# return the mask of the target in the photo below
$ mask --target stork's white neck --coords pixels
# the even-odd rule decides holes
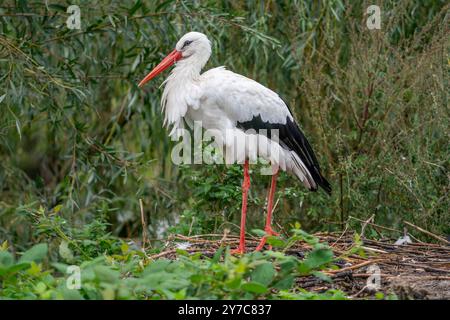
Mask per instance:
[[[201,65],[193,63],[189,63],[189,61],[187,60],[181,60],[176,64],[167,80],[167,82],[178,81],[185,81],[183,82],[193,81],[197,80],[200,75],[200,74],[202,67]]]
[[[165,115],[165,124],[168,125],[174,124],[174,128],[181,125],[181,118],[185,116],[188,106],[199,108],[197,106],[200,94],[199,88],[200,72],[207,62],[211,54],[211,46],[209,40],[203,35],[193,40],[189,47],[183,51],[183,58],[179,60],[169,76],[165,82],[165,86],[161,102]],[[182,44],[184,40],[183,37],[177,45],[177,50],[182,50]]]
[[[189,92],[189,88],[198,80],[200,76],[200,72],[203,66],[198,63],[190,63],[189,59],[192,59],[192,57],[185,60],[179,61],[170,73],[169,77],[165,80],[164,85],[165,85],[161,102],[163,109],[169,104],[171,104],[180,99],[176,99],[177,95],[179,97],[184,95]]]
[[[161,102],[162,109],[165,115],[164,120],[164,125],[170,125],[175,124],[175,127],[179,127],[181,118],[185,115],[188,107],[193,101],[198,94],[198,82],[203,64],[190,61],[188,61],[194,57],[190,57],[185,60],[180,60],[170,74],[164,83],[164,89]]]

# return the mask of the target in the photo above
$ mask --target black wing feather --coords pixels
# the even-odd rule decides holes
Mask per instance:
[[[285,124],[277,123],[264,122],[259,114],[258,116],[252,118],[252,120],[244,122],[237,122],[237,127],[244,130],[253,129],[257,131],[266,129],[268,138],[271,138],[271,130],[274,129],[278,130],[279,138],[281,145],[295,152],[300,158],[312,176],[316,184],[320,186],[329,194],[331,194],[331,185],[324,177],[321,172],[320,166],[312,148],[305,136],[296,123],[288,116]],[[312,189],[312,191],[316,191],[318,189]]]

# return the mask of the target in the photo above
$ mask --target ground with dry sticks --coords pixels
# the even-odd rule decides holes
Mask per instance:
[[[378,266],[380,273],[380,287],[378,291],[387,295],[394,294],[400,299],[450,299],[450,246],[430,243],[415,243],[404,245],[395,245],[393,239],[384,239],[376,240],[362,239],[358,246],[358,253],[350,253],[355,247],[355,239],[353,234],[323,233],[314,234],[321,242],[330,246],[336,258],[335,265],[339,266],[339,269],[322,270],[334,280],[330,283],[313,276],[303,276],[296,279],[297,286],[316,293],[324,292],[329,289],[338,289],[344,291],[350,298],[361,299],[373,297],[375,292],[367,286],[368,278],[373,276],[375,268],[370,266]],[[164,257],[170,259],[176,259],[179,246],[188,247],[184,250],[192,253],[200,252],[206,256],[211,257],[222,246],[238,247],[239,240],[237,236],[214,234],[188,236],[177,235],[168,240],[166,244],[166,250],[150,257],[154,259]],[[311,250],[310,246],[303,242],[299,242],[283,251],[289,255],[293,255],[301,259]],[[254,250],[259,242],[255,237],[247,240],[248,251]]]

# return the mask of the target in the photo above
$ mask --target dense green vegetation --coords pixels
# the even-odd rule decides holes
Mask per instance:
[[[373,2],[332,0],[322,1],[87,1],[3,1],[0,5],[0,245],[0,296],[15,298],[58,298],[81,294],[86,298],[182,298],[186,297],[219,298],[265,297],[270,298],[307,298],[309,293],[299,291],[292,282],[275,292],[267,290],[298,274],[307,261],[272,252],[253,254],[239,259],[225,255],[225,259],[186,257],[181,249],[177,263],[164,260],[152,262],[139,250],[126,247],[129,239],[139,244],[142,231],[140,199],[152,239],[165,239],[170,233],[197,234],[238,230],[242,169],[238,166],[175,166],[169,157],[174,142],[168,140],[159,106],[162,76],[142,90],[137,88],[138,81],[170,51],[180,36],[191,30],[203,32],[213,41],[213,54],[207,68],[221,65],[258,81],[279,93],[289,104],[314,148],[333,189],[331,198],[322,192],[309,193],[293,178],[281,174],[274,220],[288,231],[298,220],[307,232],[340,230],[346,224],[351,227],[373,215],[375,223],[402,230],[404,219],[441,236],[450,233],[450,166],[448,89],[449,85],[449,7],[444,0],[380,1],[382,21],[380,30],[368,30],[365,10]],[[253,171],[250,195],[249,229],[260,228],[269,178]],[[89,271],[83,293],[63,290],[64,264],[77,264]],[[67,7],[77,3],[81,10],[81,30],[71,30],[66,27]],[[156,269],[172,280],[169,287],[159,287],[150,274]],[[315,272],[333,260],[330,256],[306,272]],[[279,271],[273,269],[288,262],[293,268]],[[329,292],[324,297],[342,298],[340,292]],[[160,241],[151,242],[156,253]],[[204,278],[195,277],[205,271]],[[427,238],[410,230],[417,237]]]
[[[312,294],[304,290],[292,290],[295,284],[295,276],[312,274],[327,281],[332,281],[329,277],[318,270],[333,263],[333,254],[329,247],[319,243],[317,239],[300,230],[293,230],[293,236],[286,240],[269,239],[271,243],[279,249],[286,249],[297,241],[306,241],[314,248],[303,260],[275,251],[256,252],[240,257],[231,256],[228,249],[221,248],[210,258],[204,257],[202,253],[190,254],[181,248],[177,250],[177,261],[163,258],[153,260],[139,249],[131,247],[123,242],[119,246],[116,239],[102,237],[104,241],[91,241],[88,245],[83,241],[71,242],[77,249],[82,245],[85,253],[88,246],[100,246],[106,251],[94,259],[87,259],[81,255],[77,259],[64,241],[59,247],[60,262],[52,263],[45,270],[40,262],[46,258],[48,250],[47,244],[38,244],[27,251],[17,260],[6,250],[0,251],[0,276],[3,281],[2,295],[12,298],[29,299],[85,299],[128,299],[132,298],[163,299],[185,299],[189,298],[212,299],[253,299],[257,298],[276,299],[346,299],[345,294],[338,290],[329,290],[322,294]],[[78,265],[80,269],[81,290],[76,290],[70,285],[75,285],[77,280],[71,279],[67,274],[72,275],[68,263]]]

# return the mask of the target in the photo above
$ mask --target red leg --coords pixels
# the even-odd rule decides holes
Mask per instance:
[[[264,246],[266,242],[267,238],[267,236],[271,236],[274,235],[278,236],[279,234],[274,231],[273,230],[271,226],[272,222],[272,221],[273,200],[275,192],[278,173],[278,171],[272,175],[271,184],[268,196],[267,215],[266,223],[265,228],[266,235],[262,238],[259,244],[255,250],[260,251]]]
[[[240,239],[239,247],[237,249],[233,250],[232,249],[232,254],[243,254],[245,251],[245,229],[246,217],[247,205],[248,191],[250,187],[250,178],[248,170],[249,170],[249,164],[247,159],[244,164],[244,178],[242,186],[242,201],[241,216]]]

